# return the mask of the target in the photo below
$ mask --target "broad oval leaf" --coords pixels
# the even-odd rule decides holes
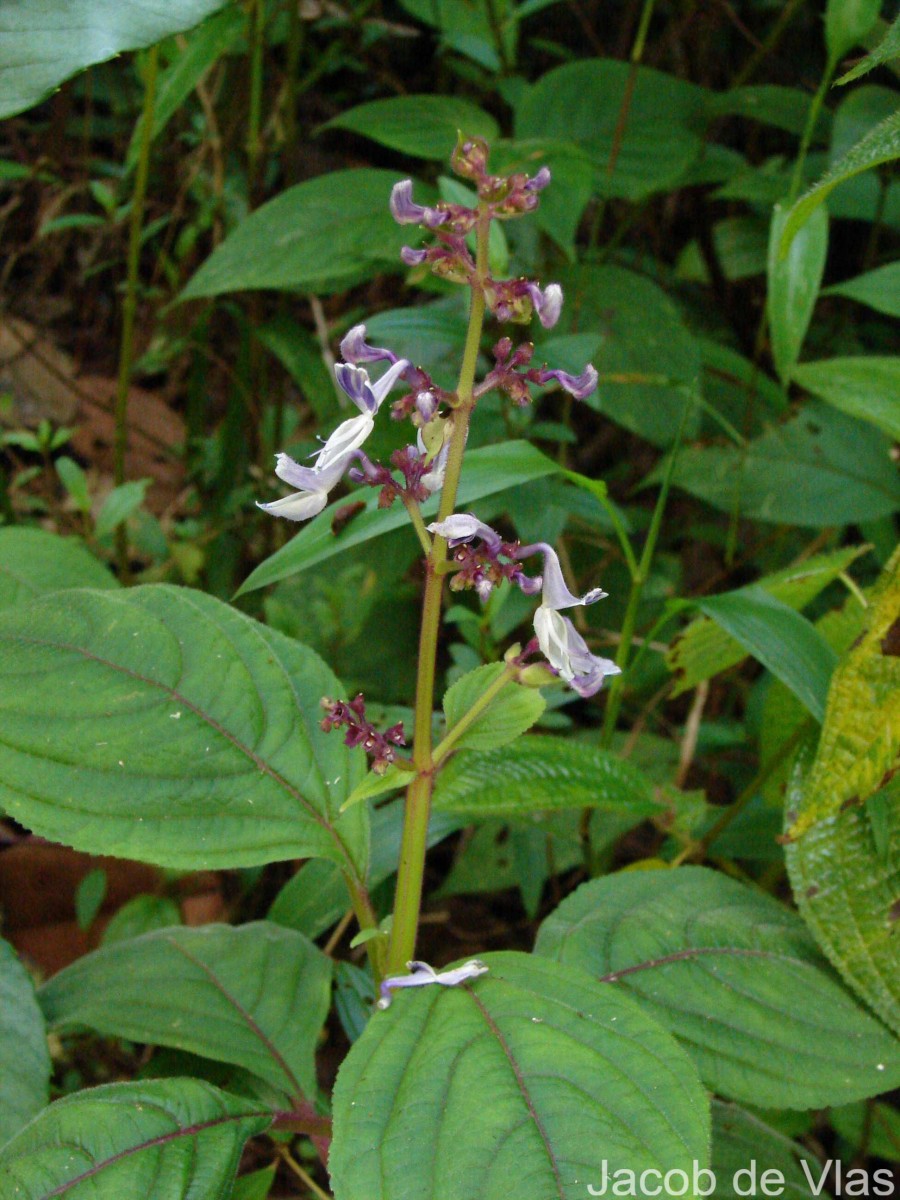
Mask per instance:
[[[368,168],[330,172],[294,186],[252,212],[209,256],[178,297],[182,301],[248,289],[299,289],[323,293],[344,288],[383,269],[402,270],[399,253],[410,234],[395,223],[389,212],[389,200],[396,173]]]
[[[771,1107],[816,1107],[868,1096],[895,1086],[900,1077],[900,1048],[887,1030],[854,1000],[824,961],[800,918],[770,898],[704,867],[687,867],[672,871],[620,873],[583,884],[541,925],[535,952],[578,967],[604,982],[625,989],[686,1046],[707,1086],[725,1097]]]
[[[51,1066],[43,1017],[37,1002],[31,978],[8,943],[0,939],[0,1147],[48,1103]]]
[[[900,441],[900,356],[856,356],[835,358],[803,364],[794,368],[792,377],[802,387],[844,412],[876,426],[895,441]],[[900,272],[896,279],[899,316],[900,312]]]
[[[655,801],[651,782],[640,770],[609,751],[578,741],[542,736],[520,737],[512,751],[462,751],[453,757],[437,777],[433,799],[435,810],[472,817],[513,816],[560,809],[594,807],[649,816],[661,813],[661,806]]]
[[[431,986],[397,992],[389,1010],[375,1014],[341,1066],[334,1094],[334,1136],[329,1163],[335,1200],[509,1200],[511,1185],[518,1200],[584,1200],[589,1185],[601,1186],[601,1159],[610,1169],[690,1169],[707,1161],[709,1131],[708,1102],[688,1058],[672,1039],[628,998],[595,983],[581,971],[510,951],[483,956],[489,972],[464,987]]]
[[[26,3],[3,3],[2,8],[3,36],[3,61],[0,70],[0,118],[15,114],[35,104],[66,79],[80,70],[126,51],[149,46],[170,35],[187,30],[226,5],[230,0],[169,0],[163,5],[149,5],[140,0],[30,0]]]
[[[881,6],[881,0],[828,0],[825,16],[825,36],[830,63],[836,63],[851,49],[865,37],[878,17]]]
[[[105,566],[92,555],[79,540],[71,538],[63,538],[43,530],[25,527],[0,528],[0,609],[33,600],[38,595],[67,588],[80,587],[111,589],[118,587],[117,581]]]
[[[339,535],[334,532],[332,523],[338,510],[346,505],[346,500],[336,501],[303,527],[295,537],[256,568],[238,591],[240,595],[278,581],[317,565],[330,557],[408,524],[409,520],[405,510],[399,504],[387,509],[378,509],[378,494],[366,492],[365,509]],[[559,471],[560,466],[526,442],[517,440],[471,450],[466,456],[459,493],[458,508]],[[430,518],[437,514],[439,495],[434,495],[422,507],[423,514]]]
[[[769,237],[767,272],[767,313],[773,359],[779,379],[786,386],[799,356],[820,289],[828,249],[828,214],[824,207],[817,208],[792,239],[786,256],[780,254],[781,235],[787,218],[787,210],[779,204],[773,209]]]
[[[189,869],[259,864],[289,857],[322,856],[364,872],[368,816],[362,805],[341,816],[340,805],[364,772],[364,756],[319,729],[320,699],[340,693],[340,683],[310,649],[262,626],[207,594],[167,585],[152,585],[119,592],[67,591],[0,613],[0,802],[11,815],[38,834],[83,850]]]
[[[453,150],[460,132],[466,137],[481,137],[492,143],[500,134],[495,120],[476,105],[459,97],[426,94],[399,96],[376,100],[358,105],[327,122],[322,129],[339,128],[359,134],[402,153],[426,159],[446,161]]]
[[[49,1026],[59,1032],[85,1027],[105,1035],[117,1036],[144,1043],[168,1046],[245,1068],[292,1098],[315,1096],[314,1051],[330,1005],[331,962],[302,934],[268,922],[254,922],[237,928],[214,924],[196,928],[174,927],[152,932],[87,954],[51,978],[39,991],[39,1000]]]
[[[513,741],[533,726],[545,709],[545,702],[539,691],[508,680],[452,744],[454,748],[486,751],[496,749]],[[507,669],[505,663],[493,663],[479,667],[458,679],[446,692],[442,702],[446,718],[448,736],[453,736],[455,726],[466,717],[473,706],[491,686],[496,684]]]
[[[717,1186],[713,1194],[714,1200],[747,1200],[744,1194],[753,1187],[752,1195],[764,1194],[758,1183],[765,1170],[779,1170],[783,1178],[783,1186],[771,1175],[767,1181],[770,1187],[774,1182],[784,1200],[811,1200],[817,1193],[811,1188],[809,1180],[818,1181],[823,1171],[822,1164],[809,1150],[766,1124],[760,1117],[735,1105],[714,1099],[712,1103],[712,1167]],[[805,1159],[807,1175],[799,1163]]]
[[[245,1141],[269,1127],[275,1115],[256,1102],[232,1096],[204,1082],[188,1077],[139,1083],[111,1084],[74,1094],[55,1102],[0,1150],[0,1177],[5,1181],[4,1194],[17,1200],[47,1200],[64,1195],[68,1200],[122,1200],[126,1197],[145,1197],[152,1200],[219,1200],[230,1193]]]

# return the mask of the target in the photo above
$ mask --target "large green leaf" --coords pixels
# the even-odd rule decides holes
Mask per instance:
[[[43,593],[73,587],[116,588],[118,583],[105,566],[101,563],[76,539],[64,538],[39,529],[23,527],[0,528],[0,609],[31,600]]]
[[[758,585],[752,585],[738,591],[722,594],[703,601],[699,607],[794,693],[817,720],[822,721],[830,679],[837,660],[835,654],[814,627],[805,617]]]
[[[48,1103],[51,1066],[43,1017],[35,997],[33,982],[9,944],[0,938],[0,1147]]]
[[[564,270],[559,276],[566,298],[562,321],[581,334],[597,334],[597,348],[590,358],[599,373],[598,389],[586,402],[611,419],[662,447],[673,443],[688,395],[698,392],[701,367],[700,348],[684,324],[676,304],[653,282],[624,268],[587,265]],[[688,420],[684,430],[689,437],[698,427],[699,409]]]
[[[369,491],[358,494],[365,499],[366,509],[353,519],[345,530],[336,534],[331,526],[337,511],[346,505],[346,500],[336,501],[303,527],[293,539],[258,566],[243,584],[237,595],[257,589],[318,565],[334,555],[408,524],[407,512],[398,503],[389,509],[378,509],[378,492]],[[558,471],[559,466],[525,441],[511,441],[470,451],[465,458],[457,508],[464,508],[477,501]],[[428,519],[436,514],[440,497],[434,495],[421,509]]]
[[[515,138],[554,139],[579,146],[594,160],[594,190],[601,195],[636,200],[673,186],[699,156],[703,148],[702,118],[705,98],[702,89],[664,73],[609,58],[592,58],[559,66],[543,75],[516,107]],[[614,168],[609,172],[614,146],[617,150]],[[628,79],[634,71],[634,90],[629,90]]]
[[[817,1181],[822,1173],[822,1165],[812,1153],[789,1138],[768,1126],[763,1120],[733,1104],[712,1100],[712,1168],[716,1181],[713,1200],[745,1200],[748,1195],[758,1196],[767,1194],[759,1186],[764,1171],[779,1171],[783,1178],[783,1189],[777,1193],[787,1200],[811,1200],[815,1193],[809,1184],[809,1177]],[[781,1189],[782,1183],[770,1175],[766,1184]],[[807,1163],[808,1177],[800,1163],[801,1159]]]
[[[828,214],[824,206],[816,209],[791,241],[788,253],[781,257],[780,250],[781,235],[787,218],[787,210],[779,203],[773,210],[769,235],[767,271],[767,313],[773,359],[779,379],[786,386],[799,356],[819,292],[827,256],[828,240]]]
[[[394,222],[388,207],[391,188],[398,178],[394,172],[365,168],[330,172],[291,187],[250,214],[229,236],[220,244],[187,284],[179,297],[181,301],[247,289],[299,289],[318,292],[338,291],[385,268],[403,269],[398,255],[410,232]]]
[[[67,78],[91,64],[106,60],[122,52],[149,46],[167,36],[190,28],[223,6],[230,0],[169,0],[163,5],[150,5],[138,0],[0,0],[0,25],[3,35],[3,53],[0,65],[0,117],[10,116],[35,104]]]
[[[535,952],[579,967],[604,982],[625,989],[685,1044],[709,1088],[726,1097],[772,1107],[814,1107],[869,1096],[896,1085],[900,1077],[900,1047],[883,1026],[868,1014],[839,983],[798,917],[773,900],[707,868],[689,867],[671,871],[619,873],[581,885],[541,926]]]
[[[8,813],[40,835],[86,850],[190,869],[257,864],[284,858],[321,855],[364,871],[368,818],[363,806],[340,816],[339,807],[364,771],[364,756],[319,729],[321,697],[338,695],[341,685],[315,654],[299,644],[256,623],[209,595],[183,588],[155,584],[120,592],[72,590],[0,613],[0,802]]]
[[[446,161],[453,150],[460,132],[467,137],[481,137],[491,143],[499,136],[499,129],[494,118],[464,98],[437,95],[406,95],[371,101],[354,107],[329,121],[323,128],[341,128],[364,136],[401,153],[427,159]]]
[[[673,640],[666,657],[667,666],[676,675],[674,697],[692,688],[698,683],[715,675],[742,661],[747,655],[747,648],[727,632],[723,625],[707,616],[699,616]],[[865,552],[865,548],[850,546],[837,551],[816,556],[796,565],[762,578],[754,585],[793,609],[802,609]]]
[[[857,356],[836,358],[799,365],[793,369],[793,378],[802,387],[844,412],[876,426],[895,441],[900,441],[900,356]],[[896,282],[900,296],[900,276]]]
[[[583,1200],[590,1184],[600,1187],[602,1159],[610,1169],[691,1169],[708,1161],[708,1102],[688,1059],[671,1038],[627,997],[598,985],[580,971],[515,952],[484,955],[489,972],[468,985],[449,988],[430,986],[397,993],[389,1010],[375,1015],[341,1066],[334,1096],[334,1136],[329,1163],[335,1200],[509,1200],[511,1186],[519,1200]]]
[[[435,780],[434,809],[470,817],[511,816],[555,809],[593,807],[652,815],[661,812],[649,780],[636,768],[610,752],[582,742],[549,737],[527,735],[517,740],[514,750],[462,751],[451,759]]]
[[[886,118],[871,130],[822,176],[820,180],[793,204],[782,230],[780,249],[782,255],[786,254],[791,240],[817,207],[825,201],[830,193],[840,184],[865,171],[900,157],[900,109],[894,114]]]
[[[219,1200],[229,1195],[245,1141],[269,1127],[274,1116],[258,1103],[233,1096],[196,1079],[178,1078],[140,1083],[111,1084],[68,1096],[51,1105],[0,1151],[0,1174],[8,1200],[47,1200],[64,1195],[68,1200],[119,1200],[141,1197],[150,1200]]]
[[[456,740],[453,744],[456,749],[490,751],[513,741],[532,727],[544,711],[545,702],[539,691],[508,681]],[[443,701],[448,733],[460,722],[491,685],[495,685],[506,670],[505,663],[494,663],[479,667],[458,679],[445,693]]]
[[[59,1032],[85,1027],[97,1032],[149,1044],[169,1046],[246,1068],[292,1098],[316,1095],[314,1051],[330,1005],[331,963],[303,934],[266,922],[256,922],[239,927],[212,924],[198,928],[174,927],[154,932],[89,953],[56,975],[40,989],[38,998],[49,1026]]]
[[[891,443],[876,429],[818,402],[809,402],[794,417],[740,447],[730,446],[690,447],[681,451],[674,467],[672,482],[729,514],[737,509],[744,518],[818,528],[826,524],[838,526],[893,515],[900,506],[900,478],[891,457]]]

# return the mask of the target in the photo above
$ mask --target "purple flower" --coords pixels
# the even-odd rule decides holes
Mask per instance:
[[[340,349],[343,360],[347,363],[357,364],[368,362],[388,361],[393,364],[397,362],[397,356],[391,351],[387,349],[374,347],[366,343],[366,324],[360,324],[351,328],[340,343]]]
[[[550,284],[543,290],[535,283],[529,282],[526,286],[534,308],[542,326],[549,329],[556,324],[560,316],[563,300],[563,293],[560,285],[555,283]]]
[[[390,201],[390,212],[398,224],[419,224],[431,229],[436,228],[448,222],[451,215],[448,211],[417,205],[412,199],[413,181],[408,179],[397,183],[392,189]]]
[[[361,447],[374,428],[374,417],[388,393],[410,364],[406,359],[400,359],[373,385],[365,369],[345,363],[335,364],[335,374],[338,384],[360,410],[360,416],[343,421],[313,456],[316,460],[314,468],[304,467],[284,453],[276,455],[276,475],[299,490],[280,500],[265,504],[257,502],[259,507],[274,515],[297,521],[307,520],[323,510],[329,493],[343,475],[352,460],[359,455]]]
[[[536,543],[521,548],[518,553],[523,558],[540,552],[544,558],[544,568],[542,580],[542,604],[556,610],[581,605],[588,605],[608,596],[601,588],[594,588],[580,598],[570,592],[564,578],[558,556],[551,546],[545,543]]]
[[[405,245],[401,250],[400,255],[401,259],[406,265],[411,267],[418,266],[425,262],[428,256],[428,249],[415,249]]]
[[[458,967],[438,973],[429,964],[418,961],[407,962],[408,975],[387,977],[382,982],[380,988],[380,998],[376,1004],[380,1010],[388,1009],[392,999],[391,992],[395,989],[426,986],[435,984],[447,987],[451,987],[478,977],[488,972],[489,968],[477,959],[472,959]]]
[[[542,385],[554,380],[566,391],[577,399],[583,400],[596,389],[598,381],[597,370],[589,363],[580,375],[574,376],[562,370],[551,370],[543,369],[535,373],[535,382]]]
[[[431,531],[446,539],[451,548],[480,538],[490,553],[495,555],[500,549],[503,540],[494,529],[480,521],[471,513],[452,514],[443,521],[430,524],[427,528]]]
[[[610,660],[594,656],[570,619],[561,616],[553,607],[543,604],[535,612],[534,625],[540,648],[550,664],[564,681],[568,683],[583,697],[590,697],[600,690],[606,676],[620,673],[620,668]]]
[[[526,191],[533,192],[539,192],[551,183],[551,173],[549,168],[544,166],[532,177],[528,179],[523,186]]]

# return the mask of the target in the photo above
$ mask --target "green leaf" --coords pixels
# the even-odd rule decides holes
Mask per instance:
[[[331,172],[293,186],[252,212],[210,255],[177,298],[182,301],[248,289],[295,289],[322,293],[341,290],[384,269],[402,270],[398,252],[409,239],[409,231],[395,223],[388,208],[391,189],[397,178],[394,172],[365,168]]]
[[[91,500],[87,483],[87,477],[82,467],[69,457],[61,456],[54,463],[58,475],[69,496],[79,511],[83,513],[89,512],[91,507]]]
[[[256,623],[211,596],[184,588],[154,585],[119,592],[69,591],[0,613],[0,802],[9,814],[40,835],[84,850],[188,869],[252,865],[285,858],[321,855],[362,871],[365,860],[367,815],[361,807],[339,816],[340,805],[364,771],[364,756],[319,729],[320,698],[339,694],[340,684],[314,653],[303,646]]]
[[[837,85],[844,85],[866,74],[878,66],[884,63],[900,57],[900,15],[898,15],[874,50],[847,72],[835,81]]]
[[[837,660],[836,655],[807,619],[757,584],[739,590],[709,598],[699,605],[702,612],[712,619],[791,690],[818,721],[823,719],[829,682]]]
[[[37,1003],[31,978],[8,943],[0,939],[0,1147],[48,1103],[51,1066],[43,1016]]]
[[[839,526],[895,514],[900,504],[900,480],[891,457],[891,444],[880,432],[823,404],[811,402],[789,420],[751,440],[744,447],[724,446],[687,447],[678,454],[672,482],[728,514],[738,510],[743,518],[821,529],[825,525]],[[648,478],[648,483],[659,477],[659,468]]]
[[[316,1095],[314,1051],[330,1005],[331,963],[304,935],[269,922],[255,922],[238,927],[212,924],[196,928],[175,927],[154,932],[89,953],[51,978],[39,991],[39,1000],[49,1026],[59,1032],[85,1027],[100,1033],[182,1050],[245,1068],[291,1098]]]
[[[781,1172],[783,1183],[770,1175],[766,1183],[776,1186],[784,1200],[812,1200],[815,1194],[807,1180],[818,1180],[822,1172],[822,1163],[804,1147],[772,1128],[757,1116],[747,1112],[736,1105],[712,1099],[712,1168],[717,1185],[713,1194],[714,1200],[746,1200],[746,1195],[758,1196],[766,1194],[759,1188],[763,1172],[770,1170]],[[805,1158],[810,1176],[806,1175],[798,1162]],[[735,1183],[742,1190],[736,1192]]]
[[[242,1176],[236,1181],[230,1200],[267,1200],[274,1181],[277,1168],[277,1162],[269,1167],[258,1170]]]
[[[29,602],[43,593],[74,587],[113,589],[119,585],[107,568],[92,555],[77,539],[61,537],[38,529],[22,527],[0,528],[0,609]]]
[[[510,743],[531,728],[543,713],[546,703],[538,690],[510,681],[505,684],[473,722],[453,744],[455,749],[489,751]],[[444,694],[443,705],[449,735],[484,693],[507,669],[503,662],[479,667],[458,679]]]
[[[345,802],[343,808],[348,808],[365,800],[374,799],[403,787],[409,783],[412,777],[411,773],[392,764],[388,766],[386,770],[380,772],[372,769],[353,790]]]
[[[823,289],[822,295],[838,295],[852,299],[888,316],[900,317],[900,262],[893,262],[839,284]]]
[[[334,1094],[334,1135],[329,1162],[335,1200],[429,1200],[509,1200],[511,1180],[518,1200],[583,1200],[589,1185],[599,1186],[601,1159],[613,1170],[687,1169],[707,1161],[709,1105],[686,1056],[663,1030],[626,997],[597,984],[577,970],[511,951],[483,956],[489,971],[468,986],[416,988],[397,993],[389,1010],[375,1014],[341,1066]]]
[[[801,808],[789,825],[790,837],[799,838],[816,823],[834,815],[848,802],[859,804],[886,782],[885,773],[893,771],[900,746],[900,549],[890,560],[871,594],[865,630],[839,662],[832,681],[823,728],[814,763],[804,784]]]
[[[93,923],[101,909],[107,890],[107,875],[105,870],[101,868],[96,868],[89,871],[81,880],[76,890],[75,897],[76,922],[82,931],[88,930]]]
[[[672,444],[688,395],[699,392],[701,363],[698,345],[684,324],[677,306],[656,284],[634,272],[619,268],[588,265],[564,269],[559,276],[566,298],[563,313],[564,328],[597,335],[597,348],[590,358],[599,373],[599,387],[585,402],[611,419],[661,447]],[[699,416],[692,414],[687,423],[688,437],[697,430]]]
[[[408,524],[408,518],[404,509],[396,505],[388,510],[378,508],[378,492],[366,494],[366,509],[349,524],[345,531],[336,535],[331,528],[336,511],[346,504],[346,500],[337,501],[303,527],[293,539],[257,567],[238,591],[240,595],[278,581],[315,566],[333,556]],[[525,441],[513,441],[472,450],[466,455],[457,507],[467,507],[476,501],[559,471],[559,466]],[[423,515],[430,518],[436,514],[439,501],[437,494],[422,506]]]
[[[497,143],[492,147],[491,164],[493,170],[505,173],[522,172],[532,174],[543,165],[549,166],[552,176],[552,186],[542,192],[539,205],[532,215],[536,225],[552,238],[571,262],[576,260],[575,240],[582,217],[593,193],[594,168],[590,156],[579,146],[553,138],[545,139],[511,140]]]
[[[651,782],[636,768],[608,751],[580,742],[543,736],[520,737],[514,751],[463,751],[453,757],[436,778],[434,800],[435,810],[471,817],[516,816],[535,811],[589,807],[654,815],[662,811],[654,798]]]
[[[481,137],[491,143],[499,137],[499,129],[495,120],[476,105],[459,97],[426,94],[400,96],[372,101],[356,106],[327,122],[321,129],[341,128],[361,135],[401,153],[425,159],[446,161],[455,147],[459,132],[468,137]]]
[[[0,1175],[16,1200],[44,1200],[63,1195],[72,1200],[121,1200],[125,1197],[151,1197],[169,1200],[218,1200],[229,1195],[245,1141],[267,1129],[274,1116],[257,1102],[232,1096],[200,1080],[181,1078],[138,1083],[110,1084],[61,1098],[46,1110],[0,1151]]]
[[[900,1077],[900,1048],[884,1027],[864,1010],[840,984],[796,915],[767,896],[704,867],[688,867],[667,871],[623,872],[583,884],[541,925],[535,952],[582,969],[601,981],[627,992],[686,1046],[706,1084],[722,1096],[759,1105],[794,1108],[816,1107],[866,1097],[893,1086]]]
[[[825,37],[830,63],[836,63],[851,49],[862,40],[871,29],[879,14],[881,7],[881,0],[828,0],[825,16]]]
[[[141,0],[30,0],[25,4],[5,2],[2,7],[4,48],[0,79],[0,117],[11,116],[35,104],[66,79],[94,63],[104,61],[122,52],[149,46],[174,33],[185,31],[224,6],[229,0],[170,0],[163,6],[149,6]]]
[[[838,185],[865,171],[900,157],[900,109],[871,130],[820,178],[818,182],[794,203],[783,226],[779,251],[782,256],[787,253],[790,242],[800,228]]]
[[[801,386],[847,414],[873,424],[895,441],[900,440],[900,357],[878,356],[857,356],[836,358],[799,365],[793,369],[793,378]]]
[[[667,666],[677,677],[672,695],[676,696],[742,661],[746,656],[747,650],[719,624],[710,617],[702,616],[693,621],[672,642],[666,657]],[[755,585],[779,601],[797,610],[804,608],[860,556],[866,552],[865,547],[850,547],[817,556],[758,580]]]
[[[127,941],[149,932],[178,925],[182,920],[178,905],[172,900],[166,897],[143,894],[134,897],[119,908],[102,931],[102,944],[106,946],[119,942]]]
[[[139,480],[130,481],[116,487],[108,494],[97,516],[95,527],[95,536],[101,538],[112,533],[118,525],[126,521],[143,503],[147,488],[153,480],[147,478]]]
[[[821,284],[828,249],[828,214],[824,207],[817,208],[791,241],[786,255],[780,255],[781,237],[788,213],[780,203],[773,209],[769,237],[767,295],[767,309],[772,353],[777,373],[783,385],[787,385],[802,348]]]
[[[799,88],[768,84],[733,88],[710,96],[706,105],[710,117],[742,116],[800,136],[803,132],[808,119],[810,104],[810,95]],[[826,137],[831,117],[827,110],[822,110],[816,124],[815,135],[819,140]]]
[[[674,186],[703,151],[702,117],[705,97],[701,88],[658,71],[609,58],[590,58],[551,69],[527,92],[516,110],[515,131],[516,139],[542,139],[574,144],[588,154],[594,165],[594,193],[634,201]],[[614,168],[609,171],[614,145],[618,148]],[[622,130],[623,102],[627,95],[628,103]],[[628,82],[633,73],[633,91]]]

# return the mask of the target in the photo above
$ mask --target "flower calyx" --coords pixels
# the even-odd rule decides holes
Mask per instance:
[[[372,762],[372,769],[378,774],[384,774],[388,766],[397,760],[396,747],[407,745],[402,723],[398,723],[380,733],[366,717],[364,696],[360,692],[353,700],[346,702],[323,697],[320,703],[325,714],[320,723],[321,729],[327,733],[334,729],[347,728],[343,743],[349,747],[361,746]]]

